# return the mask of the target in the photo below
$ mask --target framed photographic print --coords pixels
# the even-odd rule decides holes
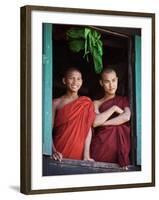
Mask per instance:
[[[155,186],[155,13],[145,13],[99,10],[34,6],[23,6],[21,10],[21,192],[25,194],[32,194],[82,191]]]

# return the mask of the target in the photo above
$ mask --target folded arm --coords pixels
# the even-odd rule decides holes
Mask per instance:
[[[105,111],[101,113],[98,112],[96,115],[96,117],[93,124],[93,127],[97,127],[103,125],[109,118],[114,112],[121,114],[124,112],[123,110],[118,107],[118,106],[115,105],[111,107]]]
[[[120,125],[125,123],[129,121],[131,116],[130,108],[129,107],[125,107],[124,110],[124,112],[118,115],[118,116],[104,122],[103,124],[104,126],[113,125]]]

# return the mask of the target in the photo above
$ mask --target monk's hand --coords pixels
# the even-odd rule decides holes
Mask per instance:
[[[57,151],[54,151],[52,154],[52,159],[57,160],[61,162],[61,161],[63,157],[61,153]]]
[[[121,114],[125,111],[123,110],[119,107],[120,106],[115,105],[114,106],[115,112],[119,114]]]

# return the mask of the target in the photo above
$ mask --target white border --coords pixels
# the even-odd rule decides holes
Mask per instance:
[[[31,171],[31,186],[32,190],[61,188],[80,187],[123,184],[144,183],[151,183],[151,147],[152,143],[151,138],[151,117],[151,97],[151,65],[152,61],[151,54],[151,19],[149,18],[105,15],[68,13],[37,11],[32,11],[32,24],[31,31],[32,45],[31,49],[32,55],[32,64],[31,62],[32,70],[32,113],[31,142],[32,140],[31,148],[32,162]],[[141,137],[142,143],[141,155],[142,161],[142,172],[116,173],[92,174],[76,175],[56,176],[42,177],[42,129],[42,59],[42,23],[71,24],[88,25],[121,27],[142,28],[142,139]]]

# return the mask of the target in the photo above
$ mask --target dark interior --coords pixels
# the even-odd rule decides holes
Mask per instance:
[[[135,99],[135,95],[134,78],[135,80],[134,71],[134,67],[135,63],[134,58],[135,49],[134,44],[134,35],[141,35],[141,30],[139,29],[126,28],[104,27],[92,27],[101,33],[101,37],[103,44],[103,67],[111,67],[115,69],[117,73],[119,80],[117,94],[122,96],[125,95],[129,97],[130,104],[130,108],[132,112],[131,117],[131,156],[131,163],[135,165],[136,161],[136,123],[136,119],[135,108],[136,104]],[[62,83],[62,78],[65,71],[68,67],[75,67],[79,69],[82,73],[83,79],[83,85],[79,92],[80,95],[84,95],[88,96],[93,100],[101,98],[104,94],[102,89],[99,84],[99,75],[95,73],[94,66],[91,56],[89,58],[89,64],[83,56],[84,52],[74,53],[69,48],[68,42],[66,38],[66,31],[71,28],[78,26],[72,25],[55,25],[54,23],[53,28],[53,90],[53,98],[57,98],[65,93],[65,89]]]
[[[66,31],[72,27],[76,26],[64,25],[53,25],[53,47],[54,45],[53,54],[53,61],[53,99],[60,96],[66,92],[61,80],[64,72],[67,68],[72,66],[78,68],[82,72],[83,80],[83,85],[80,91],[80,95],[84,95],[88,96],[94,100],[99,98],[103,96],[103,91],[99,84],[99,75],[95,73],[94,66],[91,56],[89,56],[89,64],[83,56],[83,52],[75,53],[70,50],[68,45],[68,41],[66,39]],[[119,35],[112,34],[111,31],[109,32],[104,31],[104,28],[101,28],[102,31],[98,30],[101,34],[101,38],[103,42],[103,68],[108,66],[114,68],[117,72],[119,78],[119,82],[118,89],[117,93],[121,95],[129,95],[128,90],[128,37],[122,37]],[[105,30],[109,30],[112,28],[108,28]]]

